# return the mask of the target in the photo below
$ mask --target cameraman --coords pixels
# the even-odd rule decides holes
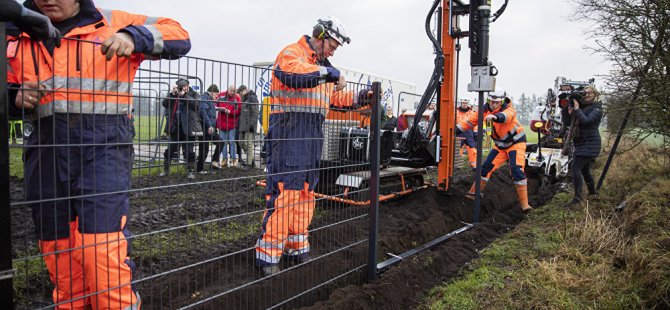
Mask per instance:
[[[202,136],[203,132],[202,125],[198,114],[199,108],[199,100],[200,96],[189,86],[189,82],[184,79],[179,79],[169,95],[162,102],[162,106],[168,110],[167,131],[169,135],[169,143],[167,148],[164,153],[164,171],[158,176],[166,176],[169,174],[172,156],[181,146],[183,154],[187,161],[188,179],[194,179],[194,164],[195,160],[194,143],[196,136]]]
[[[574,197],[569,205],[579,204],[582,200],[581,195],[583,181],[586,183],[589,195],[596,195],[594,179],[591,174],[591,164],[599,155],[601,147],[601,138],[599,132],[599,126],[603,115],[602,104],[598,101],[599,93],[593,86],[586,86],[584,89],[584,95],[582,99],[576,98],[572,98],[572,107],[568,107],[571,115],[572,140],[574,148],[572,167],[572,171],[574,190]]]

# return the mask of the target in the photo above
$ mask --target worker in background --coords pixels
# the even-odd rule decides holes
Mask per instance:
[[[462,156],[464,148],[467,152],[468,160],[470,165],[472,169],[476,169],[476,165],[477,149],[475,143],[473,127],[458,134],[457,137],[462,139],[460,144],[461,152],[460,150]],[[474,113],[469,103],[469,99],[464,98],[460,100],[460,104],[457,110],[456,118],[457,124],[462,122],[471,118]]]
[[[486,122],[491,122],[492,126],[492,131],[491,135],[494,143],[495,144],[482,165],[480,189],[482,194],[492,173],[496,170],[504,163],[508,161],[510,165],[512,177],[514,181],[517,194],[520,204],[521,209],[524,213],[533,209],[528,203],[527,186],[527,179],[524,171],[525,161],[526,136],[523,128],[516,118],[516,111],[513,106],[511,101],[506,95],[505,90],[499,90],[494,92],[490,92],[488,96],[488,101],[484,106],[484,117]],[[459,122],[456,129],[456,133],[460,134],[476,126],[478,119],[478,115],[473,113],[469,118]],[[473,199],[475,194],[475,185],[474,183],[466,196]]]
[[[130,114],[132,100],[131,85],[140,62],[148,57],[175,59],[187,53],[191,46],[188,34],[176,21],[161,17],[149,17],[116,10],[97,9],[92,0],[29,0],[22,3],[26,8],[45,14],[64,37],[60,47],[56,42],[48,41],[37,43],[19,28],[7,25],[8,69],[7,77],[10,101],[9,112],[32,120],[36,131],[26,140],[24,154],[25,198],[31,207],[38,244],[54,287],[53,296],[56,309],[139,309],[141,299],[131,286],[134,264],[130,258],[128,237],[131,141]]]
[[[318,181],[321,153],[324,138],[322,125],[331,106],[341,108],[357,108],[366,101],[349,91],[344,91],[346,84],[344,76],[328,60],[341,45],[351,42],[344,28],[338,19],[329,16],[319,20],[313,29],[311,36],[302,36],[297,43],[290,44],[281,51],[275,60],[271,91],[271,112],[267,137],[267,147],[266,210],[262,222],[261,235],[256,244],[256,265],[262,269],[264,275],[271,275],[280,271],[278,264],[283,255],[288,259],[301,263],[309,259],[308,227],[311,222],[316,202],[314,192]],[[364,91],[369,97],[372,92]]]

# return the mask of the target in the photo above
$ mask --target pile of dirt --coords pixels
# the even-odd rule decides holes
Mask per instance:
[[[481,203],[481,221],[470,229],[450,239],[438,246],[414,256],[389,269],[375,280],[363,285],[351,285],[335,290],[327,300],[317,302],[307,309],[407,309],[424,302],[426,291],[443,282],[460,275],[461,269],[471,260],[477,257],[479,252],[500,236],[514,228],[525,216],[519,209],[513,185],[508,173],[503,170],[495,173],[491,179]],[[432,240],[471,222],[472,216],[472,201],[463,196],[471,184],[465,180],[452,186],[452,194],[446,196],[430,189],[416,195],[392,202],[382,208],[382,222],[386,223],[380,233],[383,252],[403,249],[408,250],[408,245],[419,246],[413,242],[419,239]],[[529,185],[534,195],[530,197],[531,206],[540,207],[551,198],[556,190],[556,184],[539,188],[539,181],[530,179]],[[392,229],[393,225],[401,229]]]

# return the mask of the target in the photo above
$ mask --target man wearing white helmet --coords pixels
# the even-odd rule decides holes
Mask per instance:
[[[461,150],[461,156],[464,147],[467,151],[468,159],[470,165],[473,170],[476,166],[476,150],[477,152],[474,136],[473,128],[472,128],[457,135],[457,137],[462,139],[460,144]],[[461,105],[457,108],[456,115],[457,124],[461,122],[470,118],[474,114],[467,98],[463,98],[459,101]]]
[[[340,21],[330,16],[318,20],[310,36],[304,34],[297,43],[290,44],[281,51],[275,60],[270,97],[271,110],[268,133],[266,141],[267,145],[266,211],[263,219],[261,235],[256,244],[256,264],[266,276],[279,272],[278,264],[282,256],[298,262],[305,262],[309,256],[308,227],[311,222],[315,205],[314,190],[318,181],[321,152],[323,144],[323,132],[322,125],[330,107],[347,108],[351,107],[356,108],[353,92],[343,90],[347,84],[345,78],[328,60],[342,44],[350,43],[350,39]],[[366,91],[356,100],[360,103],[368,103],[368,96],[372,93]]]
[[[488,96],[488,101],[484,106],[484,116],[486,122],[491,122],[492,131],[491,136],[494,143],[494,146],[482,165],[481,177],[481,192],[483,192],[490,177],[493,172],[506,162],[509,162],[512,176],[522,211],[527,212],[533,209],[528,203],[527,186],[527,180],[524,170],[525,162],[526,136],[523,128],[518,121],[516,117],[516,113],[511,101],[506,95],[505,91],[499,89],[498,91],[490,92]],[[478,115],[473,113],[469,118],[458,123],[456,133],[459,134],[476,126],[478,119]],[[475,192],[475,185],[474,183],[466,196],[470,198],[474,198]]]

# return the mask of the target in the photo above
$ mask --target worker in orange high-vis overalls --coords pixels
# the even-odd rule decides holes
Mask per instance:
[[[467,151],[468,161],[473,170],[476,166],[477,149],[475,143],[473,128],[471,128],[462,132],[457,135],[458,138],[462,138],[460,145],[462,154],[463,147]],[[456,114],[457,124],[463,121],[471,118],[473,112],[468,99],[464,98],[460,100],[460,104],[457,109]]]
[[[327,58],[333,55],[338,47],[350,41],[341,23],[336,18],[327,17],[319,20],[312,33],[312,37],[306,35],[300,38],[298,42],[289,45],[281,51],[275,60],[270,99],[271,111],[266,141],[267,163],[266,211],[262,223],[262,233],[256,245],[256,263],[267,276],[279,272],[278,264],[283,254],[289,259],[301,262],[306,262],[310,249],[308,238],[308,227],[311,222],[316,202],[314,192],[318,179],[323,140],[322,124],[331,106],[342,108],[346,107],[359,108],[358,103],[354,103],[354,93],[343,91],[346,82],[340,71],[332,66]]]
[[[97,9],[91,0],[27,0],[23,5],[48,17],[64,37],[60,46],[36,42],[10,25],[8,29],[8,76],[10,103],[10,113],[30,119],[35,128],[25,144],[25,196],[31,207],[39,246],[54,286],[53,297],[56,309],[138,309],[141,299],[131,286],[134,265],[130,258],[128,236],[131,142],[130,111],[132,82],[140,62],[148,56],[155,58],[176,58],[187,53],[191,46],[188,34],[176,21],[161,17],[151,17],[114,10]]]
[[[484,106],[484,113],[485,121],[492,123],[491,134],[494,144],[493,148],[482,165],[480,189],[482,194],[492,173],[496,170],[503,164],[508,161],[511,168],[511,172],[522,211],[526,212],[532,210],[531,206],[528,204],[527,185],[527,179],[524,171],[525,161],[526,137],[524,129],[517,120],[516,113],[511,101],[506,95],[505,90],[499,90],[488,94],[488,101]],[[476,126],[478,118],[478,114],[474,113],[469,118],[458,123],[456,132],[458,134],[468,130]],[[475,194],[475,184],[473,184],[467,195],[469,198],[473,198]]]

